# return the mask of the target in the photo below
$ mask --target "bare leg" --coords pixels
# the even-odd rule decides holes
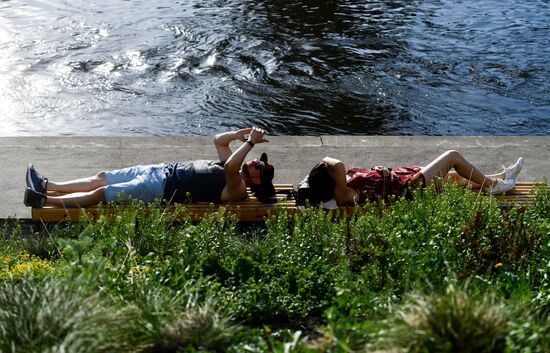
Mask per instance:
[[[447,175],[442,179],[445,181],[451,181],[456,183],[460,185],[468,186],[475,190],[475,189],[479,189],[481,187],[480,185],[460,176],[457,172],[453,171],[449,171]]]
[[[99,204],[101,202],[106,203],[104,192],[104,187],[99,188],[91,191],[70,193],[65,195],[59,196],[48,196],[47,199],[46,206],[65,207],[86,207]]]
[[[475,190],[481,189],[481,185],[478,184],[472,181],[462,177],[456,172],[454,171],[450,171],[444,179],[446,181],[451,180],[461,185],[469,186],[470,187]],[[487,175],[485,175],[489,178],[494,179],[505,179],[507,175],[503,172],[500,173]]]
[[[52,191],[64,193],[89,192],[93,191],[99,188],[107,185],[106,177],[104,172],[101,172],[91,177],[62,182],[48,181],[47,186],[47,191]]]
[[[456,172],[459,176],[483,187],[492,187],[496,185],[496,180],[482,173],[464,158],[458,151],[451,150],[444,153],[437,158],[425,167],[422,168],[421,171],[427,183],[433,182],[437,178],[445,178],[450,170],[454,168]]]

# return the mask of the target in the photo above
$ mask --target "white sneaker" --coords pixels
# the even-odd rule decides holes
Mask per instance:
[[[508,180],[497,179],[497,182],[495,186],[491,188],[485,188],[486,192],[491,195],[495,195],[503,193],[509,191],[514,188],[515,183],[515,179],[506,179]]]
[[[519,157],[515,164],[508,167],[503,166],[504,170],[505,178],[508,179],[517,179],[517,177],[522,169],[523,165],[523,157]]]

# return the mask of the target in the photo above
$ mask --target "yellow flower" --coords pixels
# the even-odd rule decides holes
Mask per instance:
[[[495,267],[496,268],[502,267],[504,265],[500,262],[496,264]]]
[[[52,269],[52,267],[50,263],[37,257],[31,257],[29,253],[25,251],[23,251],[18,254],[14,255],[9,254],[5,255],[0,258],[0,280],[15,279],[19,279],[26,275],[36,271],[48,271]]]

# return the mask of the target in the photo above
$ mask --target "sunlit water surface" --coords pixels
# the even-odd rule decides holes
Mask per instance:
[[[233,128],[254,125],[266,128],[273,134],[500,135],[550,135],[550,1],[456,1],[276,0],[154,0],[113,1],[109,0],[3,0],[0,5],[0,135],[207,135]]]

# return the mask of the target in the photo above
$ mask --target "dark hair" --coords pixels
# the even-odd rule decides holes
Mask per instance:
[[[316,205],[334,198],[334,194],[335,182],[333,178],[330,174],[327,164],[325,162],[321,162],[312,168],[309,174],[307,179],[310,189],[310,198],[309,200],[312,205]]]
[[[250,188],[256,198],[263,202],[269,203],[272,202],[276,202],[275,194],[275,190],[274,186],[272,182],[274,175],[274,168],[272,164],[268,163],[268,158],[266,153],[262,153],[260,160],[265,166],[261,175],[260,179],[261,183],[258,185],[251,185]]]

